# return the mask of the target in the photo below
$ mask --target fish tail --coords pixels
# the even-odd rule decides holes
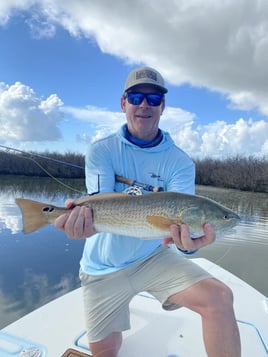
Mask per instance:
[[[53,207],[53,206],[39,202],[27,199],[19,198],[18,197],[15,201],[21,210],[23,222],[23,232],[25,233],[29,233],[33,232],[42,227],[50,223],[49,217],[46,213],[46,210],[43,208],[49,207]]]

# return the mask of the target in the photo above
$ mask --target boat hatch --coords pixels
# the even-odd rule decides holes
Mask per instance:
[[[260,331],[255,325],[247,321],[237,320],[240,332],[241,337],[242,349],[242,356],[251,356],[266,357],[268,354],[268,345]],[[185,344],[180,344],[179,339],[176,344],[171,347],[166,349],[168,349],[166,357],[171,356],[177,357],[179,355],[177,354],[182,348],[190,351],[187,353],[192,353],[190,348],[191,342],[192,337],[188,338],[186,334],[184,337],[185,341]],[[87,353],[91,353],[88,348],[88,343],[85,330],[74,340],[74,345],[82,350]],[[150,332],[147,337],[147,341],[149,345],[153,346],[153,342],[158,343],[154,340],[153,336],[151,341],[149,340]],[[180,354],[179,357],[185,357],[189,355],[186,354]],[[191,331],[191,327],[186,326],[186,332],[187,330]],[[250,344],[246,343],[251,340]],[[137,350],[140,347],[136,346]],[[133,347],[131,345],[131,350]]]
[[[256,355],[257,350],[258,352],[257,356],[267,356],[268,354],[268,345],[263,336],[261,332],[253,323],[246,321],[241,320],[237,320],[238,322],[241,338],[242,350],[244,345],[245,347],[246,345],[246,341],[251,341],[251,345],[247,347],[247,351],[244,351],[248,354],[250,349],[252,348],[252,352],[251,354],[252,356]]]
[[[0,331],[0,356],[3,357],[46,357],[47,355],[45,347],[33,342],[5,332]]]

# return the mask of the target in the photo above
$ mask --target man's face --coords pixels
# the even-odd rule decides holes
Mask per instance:
[[[165,103],[164,98],[159,106],[150,106],[145,98],[139,105],[130,104],[127,98],[121,97],[121,108],[126,114],[127,123],[129,132],[134,136],[141,139],[148,141],[152,140],[156,137],[158,130],[159,121],[165,107]],[[156,87],[149,85],[137,85],[130,91],[134,92],[147,94],[150,93],[160,93]]]

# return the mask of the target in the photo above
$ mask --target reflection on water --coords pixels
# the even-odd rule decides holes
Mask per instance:
[[[78,193],[60,185],[49,179],[34,179],[22,178],[16,179],[9,177],[0,177],[0,285],[0,328],[49,301],[79,286],[78,272],[80,259],[84,244],[84,240],[69,240],[63,232],[58,231],[51,226],[28,235],[21,234],[22,224],[20,210],[14,202],[16,197],[25,197],[64,205],[65,197],[78,197],[86,193],[82,181],[76,180],[63,182],[82,192]]]
[[[226,235],[223,239],[219,239],[216,243],[206,248],[201,250],[197,256],[204,257],[211,260],[221,266],[232,272],[247,282],[268,297],[268,286],[267,282],[268,266],[267,254],[268,254],[268,193],[241,192],[237,190],[230,190],[208,187],[198,186],[196,190],[198,194],[211,198],[229,207],[239,214],[241,218],[241,223],[231,232]]]
[[[85,194],[84,180],[64,180],[64,186],[60,185],[53,180],[44,178],[39,179],[0,177],[0,310],[0,328],[49,301],[79,286],[78,272],[79,262],[84,244],[84,240],[71,240],[65,237],[64,233],[57,230],[50,226],[28,235],[22,235],[21,230],[22,225],[20,212],[14,201],[16,197],[25,197],[62,205],[67,197],[78,197]],[[197,194],[212,198],[238,212],[242,219],[241,224],[224,238],[219,240],[213,245],[201,250],[196,257],[205,257],[226,268],[246,281],[268,296],[268,287],[267,283],[268,267],[267,255],[268,251],[268,195],[197,186]],[[66,186],[70,186],[77,191],[71,190]]]

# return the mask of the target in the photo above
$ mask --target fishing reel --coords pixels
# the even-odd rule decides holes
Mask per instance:
[[[137,195],[141,195],[143,194],[140,188],[141,187],[135,186],[132,186],[128,187],[128,188],[124,190],[124,194],[125,193],[129,195],[135,196]]]

